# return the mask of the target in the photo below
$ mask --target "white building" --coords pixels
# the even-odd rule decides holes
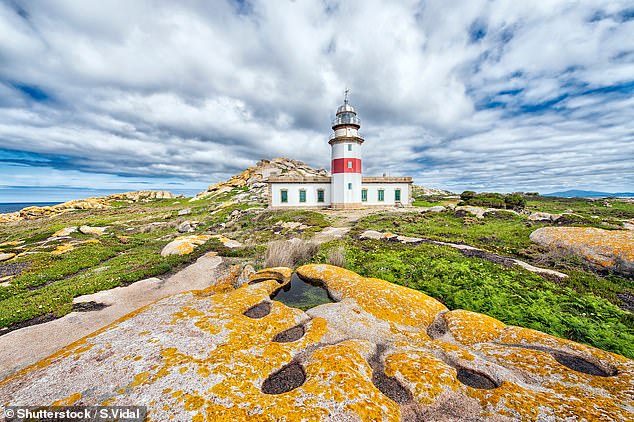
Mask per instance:
[[[343,208],[353,208],[399,206],[410,206],[412,199],[412,177],[362,177],[362,147],[364,140],[359,133],[360,122],[355,110],[348,102],[347,93],[343,104],[338,109],[332,127],[334,132],[329,141],[331,148],[331,176],[304,177],[272,176],[268,178],[269,192],[269,206],[273,208],[291,207],[296,208],[322,207]]]

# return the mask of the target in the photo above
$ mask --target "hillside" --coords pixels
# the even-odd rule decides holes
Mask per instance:
[[[301,161],[284,158],[276,158],[271,160],[261,160],[254,166],[248,168],[241,173],[230,178],[229,180],[209,186],[207,190],[196,195],[192,200],[197,200],[205,198],[216,198],[230,193],[235,190],[242,190],[243,192],[232,199],[237,201],[246,200],[260,202],[266,202],[267,198],[267,187],[266,180],[271,176],[325,176],[329,174],[325,169],[313,169]]]
[[[579,190],[568,190],[566,191],[556,192],[545,194],[543,196],[548,196],[568,198],[605,198],[609,197],[628,198],[634,198],[634,192],[621,192],[613,193],[593,191]]]
[[[96,395],[123,402],[145,391],[163,403],[169,399],[161,393],[167,388],[188,390],[199,371],[213,370],[179,366],[168,386],[160,383],[153,369],[144,369],[147,362],[195,359],[193,337],[214,345],[228,351],[226,366],[214,366],[216,372],[235,368],[234,353],[263,362],[251,379],[243,374],[225,375],[246,377],[253,396],[262,399],[286,396],[261,392],[306,378],[307,387],[326,388],[311,371],[335,371],[327,355],[320,355],[318,344],[333,343],[332,352],[350,356],[360,372],[341,370],[337,376],[354,378],[363,392],[392,409],[394,415],[448,410],[438,401],[433,409],[417,399],[422,385],[398,374],[394,361],[410,369],[416,378],[424,375],[432,353],[439,372],[429,383],[479,413],[484,408],[464,396],[471,381],[476,391],[508,391],[500,388],[500,379],[530,377],[532,384],[521,384],[526,407],[521,412],[529,412],[531,400],[545,399],[536,392],[566,389],[547,380],[575,372],[566,385],[578,384],[581,393],[570,390],[570,401],[591,393],[584,386],[593,380],[605,378],[600,397],[611,412],[623,393],[634,355],[634,239],[634,203],[612,199],[599,201],[527,196],[524,209],[496,209],[460,204],[457,196],[429,188],[417,189],[414,207],[340,211],[330,210],[268,210],[265,179],[271,175],[324,175],[326,170],[315,170],[298,161],[276,159],[260,163],[192,198],[175,197],[167,192],[134,192],[21,211],[0,222],[0,380],[78,340],[37,367],[0,382],[1,394],[29,402],[47,403],[73,396],[75,403],[94,404]],[[112,357],[90,367],[89,379],[108,377],[105,367],[136,376],[144,388],[121,384],[122,393],[110,392],[107,382],[98,394],[89,391],[67,371],[76,348],[85,343],[93,352],[77,352],[77,365],[100,361],[102,348],[113,342],[118,335]],[[291,287],[290,272],[301,265],[326,263],[347,268],[336,277],[314,274],[314,266],[302,267],[305,276],[328,284],[328,295],[309,292],[297,303],[278,297],[280,282]],[[428,315],[421,326],[400,319],[408,316],[404,299],[376,308],[407,288],[405,296],[419,303],[416,312]],[[36,377],[52,377],[72,380],[62,387],[43,390],[21,389]],[[152,320],[150,334],[167,340],[163,347],[140,344],[131,352],[132,335],[144,335],[146,322]],[[162,323],[167,317],[185,334],[177,357],[167,344],[175,340],[173,328]],[[254,340],[279,359],[267,363],[259,356],[249,356]],[[509,361],[513,355],[536,360],[549,374]],[[298,352],[297,366],[290,365],[291,375],[280,382],[275,372]],[[528,344],[522,349],[497,350],[496,339],[511,340]],[[305,343],[270,341],[313,330]],[[543,412],[568,411],[577,416],[585,413],[551,402]],[[217,400],[237,400],[240,395],[227,392],[214,396]],[[109,329],[88,339],[81,338],[112,322]],[[341,314],[360,325],[339,326]],[[240,327],[267,338],[241,335]],[[168,406],[178,410],[183,403],[176,397]],[[142,357],[134,363],[124,358],[130,353]],[[475,366],[459,356],[476,356]],[[341,404],[337,401],[323,407],[331,411]],[[266,272],[264,267],[290,267]],[[507,409],[488,402],[503,414]],[[467,337],[462,324],[471,326]],[[311,401],[313,392],[300,397]],[[294,394],[305,393],[300,384]],[[619,377],[609,375],[618,367]]]

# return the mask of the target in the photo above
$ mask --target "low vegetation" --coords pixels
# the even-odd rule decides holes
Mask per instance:
[[[507,323],[541,330],[550,334],[582,342],[634,358],[634,281],[615,274],[601,273],[589,267],[580,258],[534,245],[528,237],[533,230],[550,225],[569,225],[619,228],[625,219],[634,219],[634,204],[620,201],[552,198],[523,194],[520,202],[514,195],[496,196],[496,211],[486,213],[483,219],[448,208],[441,212],[377,212],[354,221],[315,211],[270,211],[262,203],[233,202],[233,198],[246,192],[242,188],[216,196],[192,202],[187,199],[169,199],[139,203],[117,202],[109,209],[71,212],[48,218],[0,225],[0,252],[20,253],[19,257],[0,264],[0,278],[11,277],[0,286],[0,328],[13,327],[63,315],[71,311],[74,297],[132,283],[138,280],[171,272],[211,250],[259,268],[266,266],[297,266],[307,262],[324,262],[348,268],[366,276],[381,278],[422,291],[440,300],[451,309],[463,308],[488,314]],[[564,279],[544,278],[517,267],[507,267],[478,258],[464,256],[452,248],[428,244],[404,245],[381,241],[359,240],[358,235],[367,229],[448,242],[469,244],[503,256],[515,257],[536,265],[565,272],[570,276]],[[189,255],[161,257],[160,252],[165,245],[180,235],[176,228],[185,220],[198,222],[190,234],[221,234],[242,243],[243,247],[227,248],[214,238]],[[489,195],[467,197],[417,196],[415,205],[427,207],[485,200]],[[310,239],[325,227],[343,224],[352,226],[346,238],[319,245]],[[73,233],[65,239],[50,239],[57,230],[83,225],[108,226],[106,234],[98,236]],[[567,214],[561,221],[531,221],[527,215],[537,211]],[[64,244],[75,244],[73,248],[59,254],[51,253]]]
[[[520,210],[524,208],[526,204],[526,200],[520,195],[515,193],[513,194],[487,193],[477,193],[473,191],[464,191],[460,196],[461,202],[457,205],[468,205],[495,208]]]
[[[421,291],[441,301],[450,309],[466,309],[490,315],[510,325],[516,325],[535,329],[557,336],[588,344],[634,358],[634,319],[631,313],[600,297],[595,296],[591,290],[586,288],[577,290],[570,286],[552,282],[518,267],[506,267],[477,258],[467,258],[451,248],[426,244],[411,246],[372,240],[346,242],[345,247],[348,268],[364,276],[380,278]],[[588,279],[583,277],[575,277],[575,282],[582,282]]]
[[[279,267],[279,266],[294,268],[299,265],[308,261],[316,254],[319,249],[319,244],[311,240],[294,239],[292,240],[280,240],[269,242],[265,256],[265,267]]]

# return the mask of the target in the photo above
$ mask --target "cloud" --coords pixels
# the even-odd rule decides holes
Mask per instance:
[[[285,156],[303,160],[314,166],[329,167],[329,123],[347,85],[352,89],[351,99],[362,119],[366,173],[412,174],[418,183],[452,189],[513,190],[559,190],[572,187],[619,191],[634,187],[633,111],[634,69],[634,21],[628,1],[556,1],[525,3],[508,0],[388,2],[374,0],[282,2],[252,1],[202,2],[113,1],[94,3],[67,0],[54,2],[0,1],[0,185],[54,183],[29,176],[43,171],[76,177],[75,187],[104,182],[110,187],[130,187],[128,182],[179,183],[200,188],[235,173],[263,158]]]

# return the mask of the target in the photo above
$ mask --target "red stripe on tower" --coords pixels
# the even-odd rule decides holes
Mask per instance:
[[[355,158],[337,158],[332,160],[331,167],[331,174],[344,173],[362,173],[362,168],[361,159]]]

